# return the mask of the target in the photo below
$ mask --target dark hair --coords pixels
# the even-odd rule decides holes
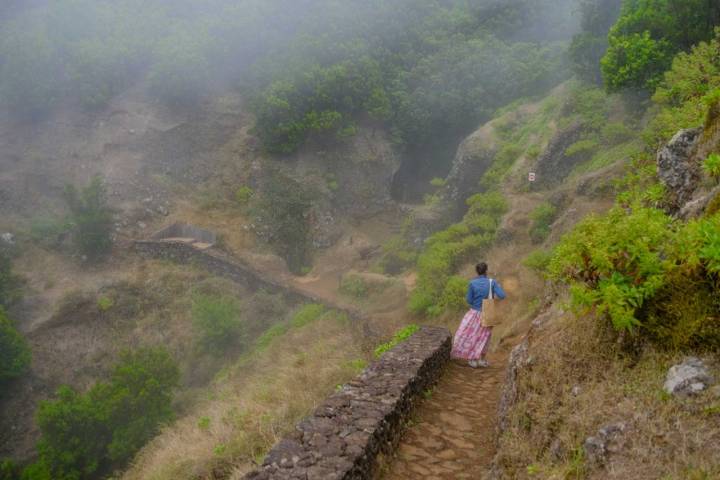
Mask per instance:
[[[476,271],[478,275],[484,275],[487,273],[488,267],[487,263],[483,262],[476,264]]]

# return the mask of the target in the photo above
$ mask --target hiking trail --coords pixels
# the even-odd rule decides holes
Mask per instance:
[[[495,428],[497,411],[508,353],[506,347],[499,347],[497,351],[487,356],[492,365],[488,368],[472,369],[463,363],[452,361],[437,384],[418,408],[393,457],[386,460],[386,467],[382,480],[401,480],[421,478],[431,480],[479,480],[495,454]]]

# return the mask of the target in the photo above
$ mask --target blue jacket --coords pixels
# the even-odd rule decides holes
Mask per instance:
[[[488,278],[483,275],[472,280],[469,284],[468,290],[466,298],[467,302],[473,310],[480,311],[482,310],[482,300],[489,298],[489,286],[490,282]],[[497,281],[493,279],[493,293],[495,298],[501,299],[505,299],[506,295],[501,286]]]

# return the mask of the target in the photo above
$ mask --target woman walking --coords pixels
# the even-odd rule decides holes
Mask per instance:
[[[494,322],[486,318],[483,312],[483,300],[505,299],[506,295],[500,284],[496,281],[487,277],[488,265],[484,262],[476,265],[476,271],[478,276],[469,283],[466,300],[471,308],[465,315],[454,337],[452,354],[452,358],[468,361],[468,365],[473,368],[490,366],[485,358],[491,339]]]

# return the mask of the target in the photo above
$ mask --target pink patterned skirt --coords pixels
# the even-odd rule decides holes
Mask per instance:
[[[452,353],[452,358],[464,360],[478,360],[486,353],[489,346],[493,327],[482,327],[482,313],[471,309],[465,315],[454,337]]]

